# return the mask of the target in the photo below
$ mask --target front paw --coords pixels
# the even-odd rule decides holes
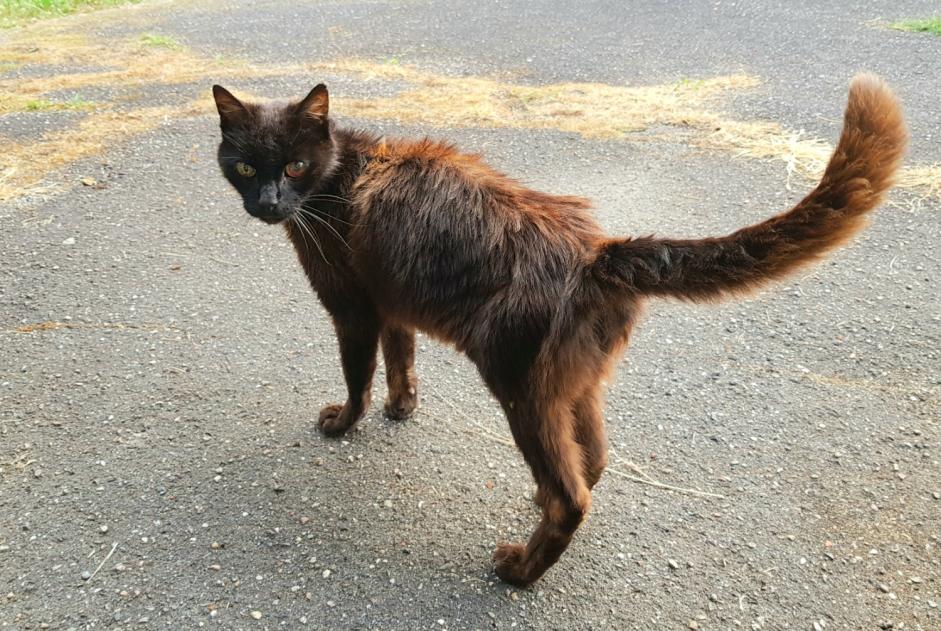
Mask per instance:
[[[331,436],[335,436],[343,434],[353,426],[359,418],[359,415],[355,415],[351,413],[349,405],[332,404],[326,406],[320,411],[318,423],[321,431],[326,435]]]
[[[505,582],[521,587],[529,586],[533,581],[527,576],[525,558],[526,548],[523,544],[501,543],[494,552],[492,558],[494,569],[499,578]]]
[[[391,392],[385,403],[384,410],[387,417],[396,420],[403,420],[411,416],[418,406],[418,397],[416,388],[413,386],[409,386],[406,391],[393,395]]]

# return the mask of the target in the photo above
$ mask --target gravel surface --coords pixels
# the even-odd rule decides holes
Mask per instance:
[[[561,561],[530,590],[516,590],[495,580],[488,559],[496,541],[526,537],[538,518],[528,470],[508,440],[507,424],[467,359],[425,338],[419,339],[420,410],[407,422],[386,421],[377,402],[355,432],[340,440],[323,439],[316,429],[317,411],[345,393],[330,321],[311,293],[282,231],[248,219],[215,167],[216,120],[202,116],[167,120],[151,131],[49,174],[50,187],[0,206],[0,629],[652,629],[941,629],[939,402],[941,383],[940,203],[918,191],[896,193],[857,242],[814,269],[749,300],[709,307],[654,302],[610,385],[607,410],[613,465],[596,489],[592,514]],[[734,99],[731,111],[836,138],[848,78],[862,66],[884,74],[904,98],[912,129],[914,159],[941,162],[938,140],[940,39],[876,28],[872,20],[925,16],[938,6],[927,2],[854,2],[814,8],[768,2],[606,3],[400,2],[152,2],[91,21],[92,34],[106,41],[146,31],[167,34],[207,56],[236,54],[258,64],[354,57],[397,59],[446,74],[516,76],[515,80],[656,83],[742,71],[762,77],[764,85]],[[362,120],[349,122],[395,134],[444,136],[538,188],[592,196],[601,222],[613,233],[716,234],[756,221],[795,202],[808,183],[791,181],[780,164],[710,153],[676,142],[598,141],[560,132],[505,129],[431,129]],[[0,134],[22,140],[83,121],[84,111],[0,115]],[[299,76],[234,83],[271,96],[300,96],[321,77]],[[185,104],[214,82],[134,91],[140,103]],[[332,82],[344,95],[368,97],[371,89],[345,77]],[[702,493],[677,492],[635,481],[638,469],[663,484]],[[385,396],[381,366],[373,401]]]

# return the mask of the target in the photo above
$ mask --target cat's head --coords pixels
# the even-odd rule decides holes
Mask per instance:
[[[258,104],[241,101],[220,85],[213,86],[213,93],[220,117],[222,139],[218,151],[219,164],[225,177],[241,195],[247,213],[268,223],[278,223],[290,217],[303,203],[306,197],[321,190],[337,165],[336,149],[328,116],[328,93],[324,84],[319,84],[301,101],[284,104],[272,103]]]

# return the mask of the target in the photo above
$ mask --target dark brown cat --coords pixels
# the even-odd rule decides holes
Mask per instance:
[[[242,196],[247,212],[269,223],[283,223],[312,285],[335,324],[348,391],[346,403],[323,407],[319,420],[322,431],[333,436],[349,430],[368,409],[377,351],[381,344],[387,367],[387,413],[394,418],[408,417],[418,404],[413,366],[415,328],[450,343],[468,355],[504,409],[515,440],[535,476],[543,517],[527,544],[500,543],[493,556],[496,572],[506,582],[524,586],[538,579],[559,558],[589,510],[592,489],[607,463],[601,383],[625,344],[643,303],[652,295],[704,302],[750,291],[821,257],[864,227],[865,215],[882,201],[905,151],[906,132],[898,103],[883,81],[871,75],[859,75],[852,81],[842,134],[820,184],[789,212],[721,238],[689,240],[605,236],[590,213],[588,200],[534,192],[448,144],[427,140],[393,140],[334,127],[328,115],[328,90],[319,84],[300,102],[283,105],[242,103],[219,85],[213,88],[223,131],[218,157],[223,173]]]

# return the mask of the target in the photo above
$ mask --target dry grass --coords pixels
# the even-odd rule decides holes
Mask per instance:
[[[905,188],[917,188],[921,190],[926,197],[931,197],[941,199],[941,164],[936,163],[931,165],[920,165],[904,168],[900,174],[898,185]]]
[[[788,130],[773,122],[735,120],[716,109],[721,96],[731,91],[752,88],[760,83],[756,77],[738,75],[652,86],[614,86],[603,84],[561,84],[538,86],[521,85],[476,77],[447,77],[423,72],[407,66],[349,61],[317,66],[313,69],[358,76],[365,80],[376,79],[405,81],[414,86],[393,97],[376,99],[336,99],[336,107],[348,115],[446,127],[457,126],[479,126],[554,129],[578,133],[586,137],[650,140],[648,136],[637,133],[666,127],[668,137],[706,148],[759,159],[770,159],[783,162],[789,174],[815,180],[820,176],[834,147],[825,141]],[[926,196],[941,197],[941,165],[920,165],[903,169],[898,180],[899,187],[919,189]]]
[[[35,64],[97,66],[101,70],[75,73],[59,73],[52,76],[45,76],[0,80],[0,94],[15,94],[22,97],[32,97],[60,90],[77,89],[93,86],[110,86],[133,87],[160,84],[182,84],[222,76],[232,79],[301,74],[305,71],[303,66],[272,67],[266,66],[255,66],[239,60],[206,58],[181,47],[155,46],[135,40],[91,44],[81,38],[67,39],[48,41],[34,47],[18,44],[0,49],[0,61]]]
[[[39,332],[59,330],[120,330],[131,329],[153,331],[160,331],[169,330],[166,326],[154,324],[136,324],[114,323],[103,322],[101,323],[79,323],[55,321],[45,321],[42,322],[16,327],[12,332],[29,334]]]
[[[86,118],[77,127],[47,134],[39,141],[17,142],[8,142],[0,156],[0,201],[15,198],[27,192],[40,183],[51,173],[81,159],[102,153],[109,146],[123,141],[154,128],[163,122],[166,118],[179,115],[179,109],[168,107],[156,107],[127,112],[105,111]]]
[[[42,97],[56,91],[109,86],[138,87],[224,80],[228,82],[271,76],[318,76],[326,73],[367,80],[404,82],[408,87],[394,96],[371,99],[334,97],[334,110],[345,115],[443,127],[465,126],[563,130],[591,138],[653,141],[663,138],[736,155],[782,161],[790,174],[810,178],[818,177],[832,149],[828,143],[796,133],[769,122],[737,120],[722,112],[722,98],[732,92],[756,87],[761,80],[744,74],[648,86],[617,86],[593,83],[573,83],[533,86],[483,77],[450,77],[423,71],[407,65],[350,60],[327,64],[256,66],[242,60],[206,58],[163,37],[155,46],[154,35],[120,41],[91,41],[72,31],[70,20],[32,26],[0,47],[0,64],[44,64],[98,68],[92,71],[59,73],[51,76],[0,80],[0,113],[30,110],[31,104],[52,102]],[[119,142],[155,127],[164,118],[212,111],[211,101],[206,98],[179,108],[143,108],[128,115],[117,115],[104,103],[76,129],[51,134],[34,146],[14,144],[0,159],[0,199],[8,199],[38,184],[50,171],[105,150],[109,142]],[[900,186],[921,189],[925,195],[941,197],[941,166],[920,164],[901,173]]]
[[[405,66],[352,61],[313,67],[335,73],[359,75],[366,80],[377,78],[403,80],[415,86],[391,98],[337,100],[337,108],[349,115],[443,126],[482,126],[564,130],[595,138],[620,138],[626,134],[664,125],[685,128],[713,129],[720,118],[706,106],[727,91],[754,87],[759,84],[759,79],[745,75],[736,75],[699,81],[649,86],[615,86],[593,83],[576,83],[536,86],[508,83],[482,77],[449,77],[427,73]]]

